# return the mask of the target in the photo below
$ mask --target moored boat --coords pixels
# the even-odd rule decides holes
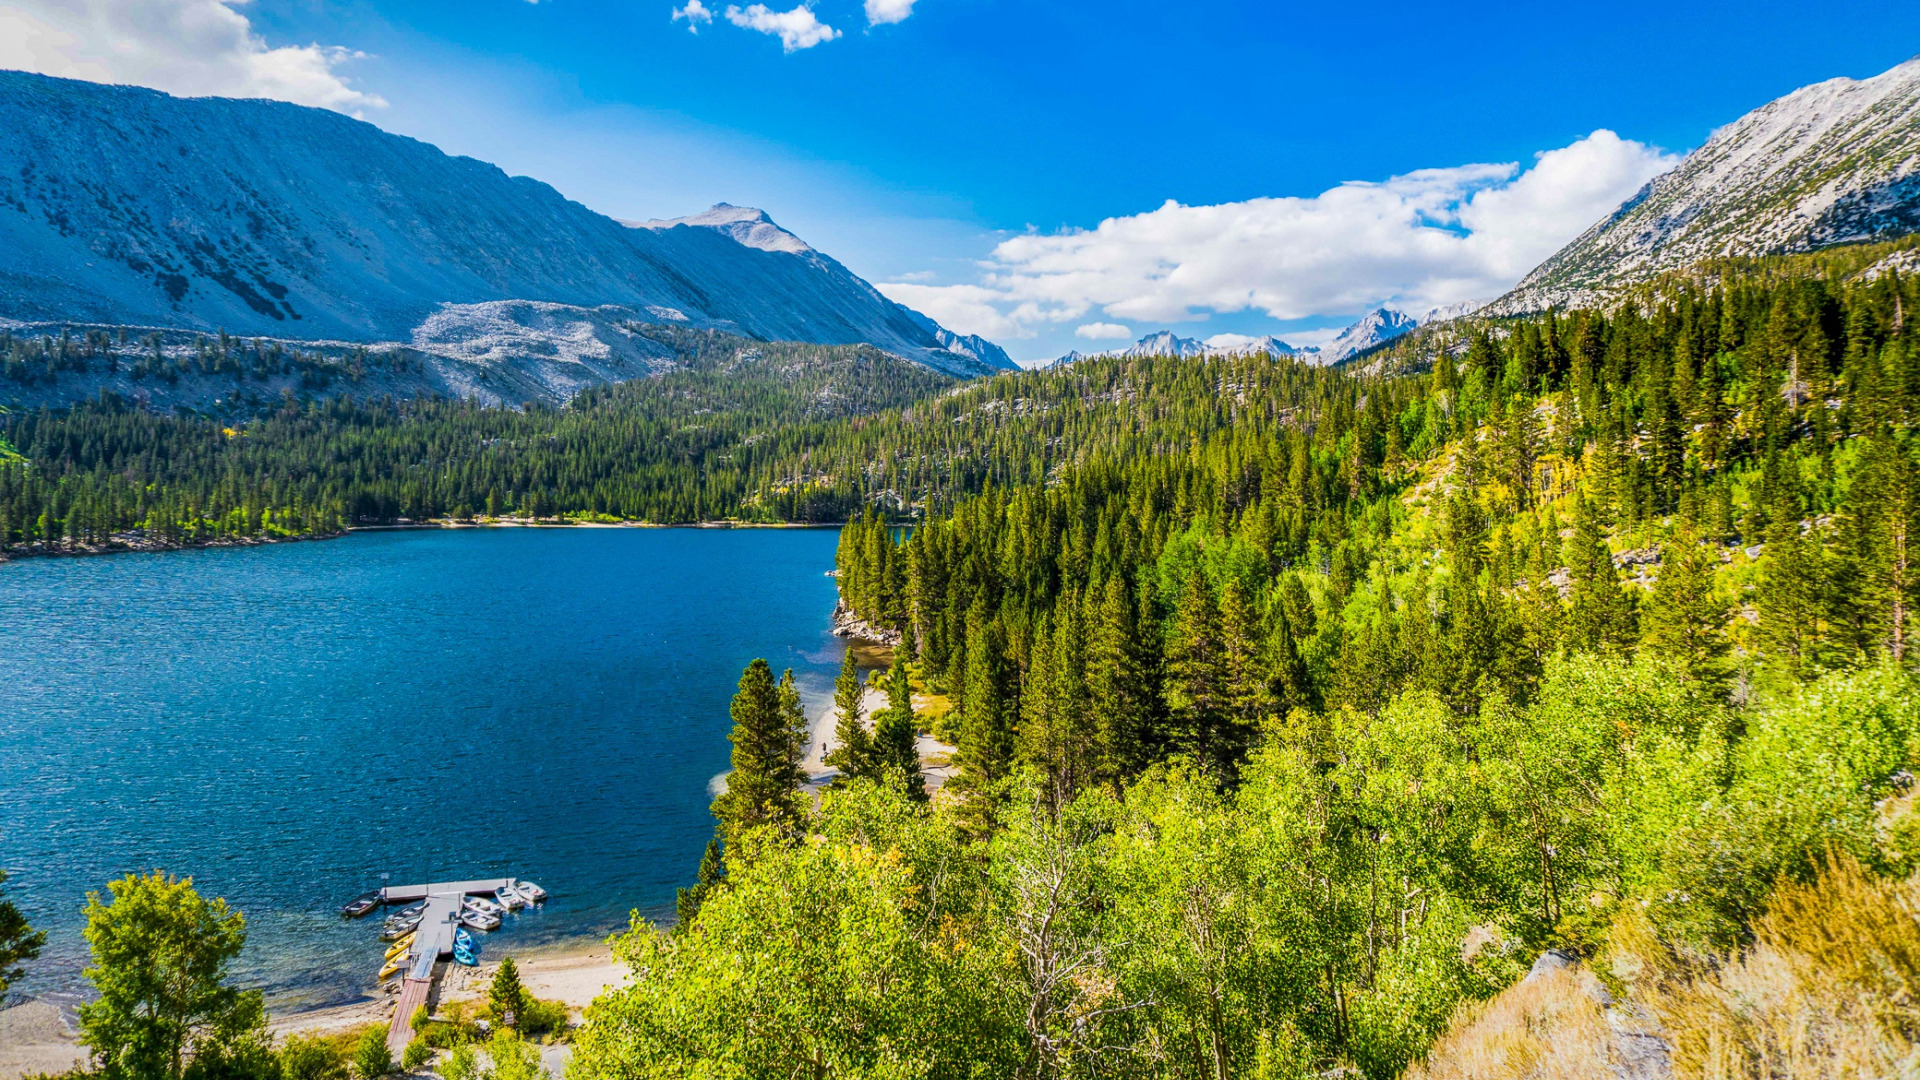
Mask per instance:
[[[403,954],[410,949],[416,937],[416,933],[409,933],[394,942],[386,951],[385,958],[391,960]]]
[[[463,902],[463,907],[490,915],[499,915],[502,911],[500,906],[488,898],[477,896],[467,896]]]
[[[389,960],[381,970],[378,977],[382,982],[400,971],[405,964],[405,956]]]
[[[503,886],[494,893],[494,900],[503,908],[510,911],[517,909],[525,905],[525,901],[509,887]]]
[[[532,882],[517,881],[508,886],[529,905],[536,904],[545,899],[545,892]]]
[[[365,915],[381,905],[382,901],[381,895],[377,890],[359,895],[340,908],[340,913],[343,917],[355,918]]]
[[[462,911],[459,918],[462,923],[469,927],[481,930],[492,930],[498,928],[500,924],[500,917],[487,914],[469,909]]]

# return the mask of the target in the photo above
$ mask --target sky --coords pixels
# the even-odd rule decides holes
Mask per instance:
[[[1832,0],[1811,16],[1802,2],[1468,5],[990,0],[787,0],[744,5],[697,0],[0,0],[0,66],[186,93],[267,96],[332,109],[544,181],[591,208],[625,220],[684,216],[721,201],[757,207],[889,294],[960,331],[985,334],[1023,361],[1118,345],[1158,329],[1225,342],[1260,333],[1315,345],[1376,305],[1412,312],[1498,294],[1722,125],[1775,97],[1828,77],[1869,77],[1920,53],[1920,3]]]

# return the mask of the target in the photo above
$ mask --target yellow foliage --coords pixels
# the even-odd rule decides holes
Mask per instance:
[[[1920,876],[1897,880],[1875,876],[1845,854],[1833,857],[1813,884],[1782,883],[1773,893],[1767,914],[1754,925],[1755,943],[1733,956],[1707,962],[1679,957],[1655,939],[1642,918],[1624,918],[1616,925],[1612,941],[1614,968],[1660,1020],[1673,1047],[1674,1073],[1683,1080],[1906,1077],[1920,1069]]]
[[[1602,1003],[1605,994],[1592,974],[1584,969],[1570,967],[1541,974],[1512,987],[1488,1001],[1468,1003],[1456,1011],[1448,1031],[1433,1047],[1425,1062],[1412,1066],[1406,1074],[1408,1080],[1615,1080],[1610,1064],[1610,1030]]]

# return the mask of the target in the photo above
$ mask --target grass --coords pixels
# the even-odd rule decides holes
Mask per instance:
[[[1753,944],[1728,957],[1685,958],[1658,941],[1641,918],[1622,919],[1613,935],[1613,967],[1662,1022],[1672,1043],[1675,1075],[1683,1080],[1773,1080],[1786,1077],[1856,1078],[1910,1076],[1920,1073],[1920,875],[1897,880],[1878,876],[1845,855],[1835,855],[1811,884],[1783,883],[1774,890],[1767,913],[1755,923]]]
[[[1436,1043],[1424,1061],[1408,1069],[1407,1080],[1617,1080],[1610,1066],[1610,1035],[1598,980],[1584,968],[1571,967],[1544,973],[1512,987],[1488,1001],[1465,1004],[1454,1015],[1448,1032]]]

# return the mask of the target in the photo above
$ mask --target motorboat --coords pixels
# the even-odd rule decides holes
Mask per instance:
[[[511,886],[516,893],[528,904],[538,904],[546,899],[546,891],[534,883],[526,881],[515,881]]]
[[[460,922],[469,927],[480,930],[489,931],[500,927],[500,918],[495,915],[491,915],[472,910],[463,910],[459,917]]]
[[[367,914],[382,904],[382,897],[380,892],[372,891],[359,895],[351,900],[340,909],[340,913],[343,917],[352,918],[357,918]]]
[[[462,904],[466,908],[490,915],[498,915],[502,913],[502,908],[491,900],[478,896],[467,896]]]
[[[495,890],[494,899],[502,908],[510,911],[525,906],[525,901],[507,885]]]
[[[386,951],[385,958],[390,960],[409,951],[416,937],[416,933],[408,933],[393,943]]]

